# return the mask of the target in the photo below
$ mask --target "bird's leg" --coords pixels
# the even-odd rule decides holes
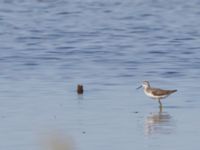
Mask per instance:
[[[163,113],[162,112],[162,108],[163,108],[161,104],[159,107],[159,114]]]
[[[160,103],[160,108],[162,108],[162,104],[160,100],[161,99],[158,99],[159,105]]]

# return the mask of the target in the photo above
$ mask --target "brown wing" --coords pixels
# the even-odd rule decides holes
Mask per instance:
[[[160,96],[164,95],[168,95],[177,91],[178,90],[166,90],[158,89],[154,88],[153,90],[152,88],[152,94],[155,95]]]

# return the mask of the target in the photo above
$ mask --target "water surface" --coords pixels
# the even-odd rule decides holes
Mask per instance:
[[[199,38],[200,34],[199,7],[200,3],[196,0],[187,1],[135,0],[126,0],[122,1],[116,0],[82,0],[64,0],[50,1],[37,0],[33,1],[17,0],[2,0],[0,4],[0,69],[0,106],[0,149],[13,150],[33,150],[40,149],[39,139],[48,132],[58,130],[64,134],[69,135],[75,141],[75,145],[78,150],[113,150],[130,149],[147,150],[173,149],[180,150],[197,149],[200,145],[198,141],[200,120],[198,116],[200,105],[199,99],[200,57],[200,43]],[[158,103],[146,97],[141,90],[135,90],[140,84],[142,80],[149,80],[153,86],[168,89],[178,89],[178,92],[163,101],[164,109],[159,111]],[[85,94],[81,97],[76,94],[76,86],[80,83],[84,84]]]

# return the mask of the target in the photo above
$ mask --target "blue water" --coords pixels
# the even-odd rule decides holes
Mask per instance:
[[[200,12],[198,0],[170,0],[166,1],[158,0],[64,0],[36,0],[32,1],[18,0],[1,0],[0,5],[0,108],[0,149],[13,150],[31,150],[42,149],[40,142],[43,136],[56,130],[73,139],[76,150],[119,150],[123,149],[152,150],[179,150],[198,149],[200,145],[198,141],[200,134],[200,120],[198,116],[200,108],[199,96],[200,82],[200,22],[199,18]],[[178,89],[178,92],[163,101],[163,111],[159,110],[158,103],[145,96],[142,90],[134,90],[140,85],[142,80],[149,80],[152,86],[168,89]],[[76,87],[79,83],[83,84],[85,91],[83,96],[77,96]]]

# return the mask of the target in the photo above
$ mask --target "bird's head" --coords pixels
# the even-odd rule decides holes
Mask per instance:
[[[146,80],[141,83],[143,84],[136,89],[140,89],[141,87],[146,88],[150,87],[149,81],[146,81]]]

